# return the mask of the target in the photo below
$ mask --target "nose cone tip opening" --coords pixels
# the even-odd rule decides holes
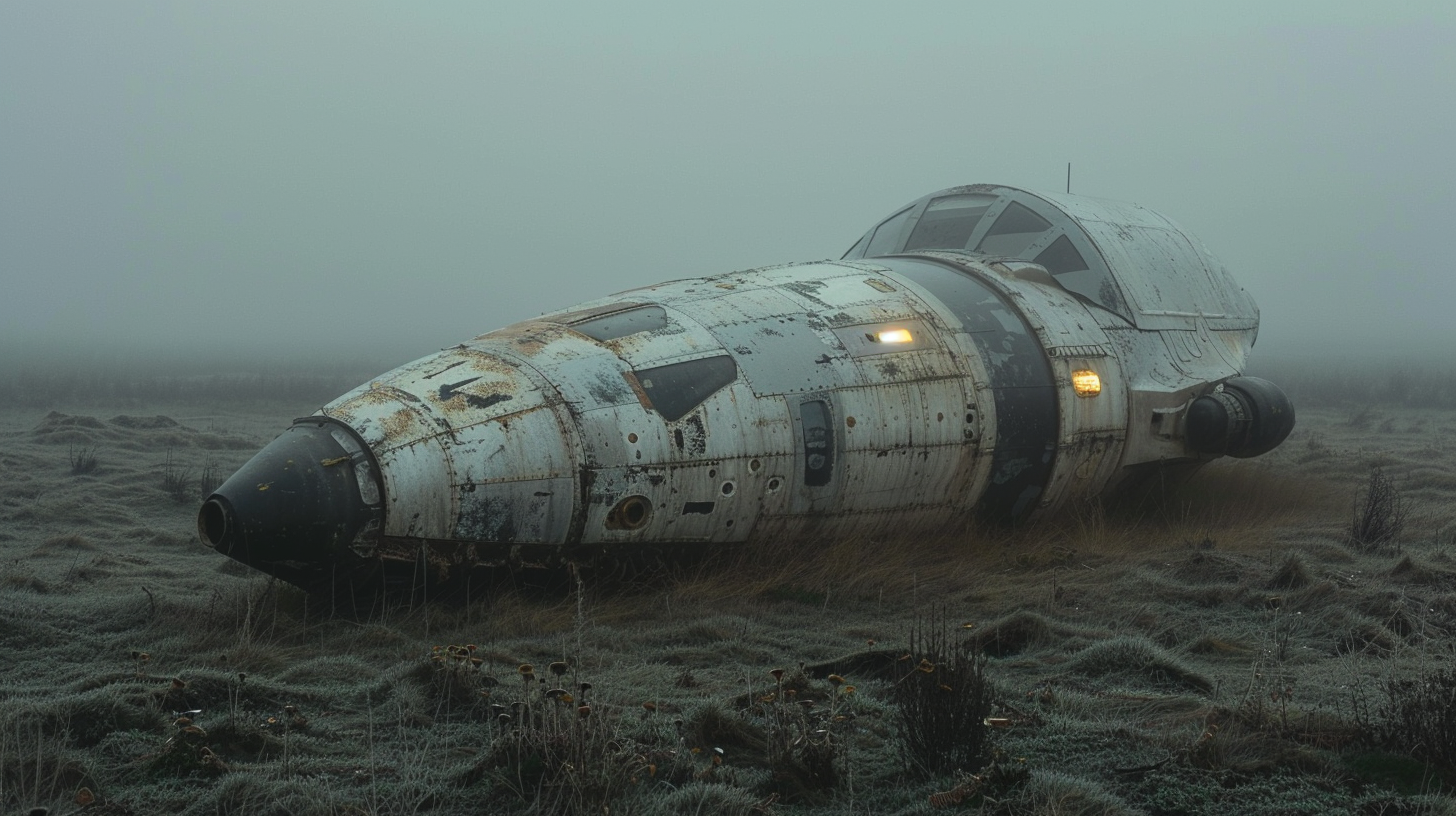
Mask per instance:
[[[199,536],[202,542],[225,553],[230,549],[224,545],[232,526],[231,511],[224,498],[215,494],[207,499],[199,510],[197,521]]]

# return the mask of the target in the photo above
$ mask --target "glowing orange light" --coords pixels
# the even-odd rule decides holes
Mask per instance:
[[[1093,397],[1099,395],[1102,388],[1099,375],[1092,370],[1074,370],[1071,375],[1072,384],[1075,392],[1079,397]]]
[[[913,338],[909,330],[903,329],[891,329],[878,332],[874,335],[874,339],[878,342],[883,343],[896,344],[912,342]]]

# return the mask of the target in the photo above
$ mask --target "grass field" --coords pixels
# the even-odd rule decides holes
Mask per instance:
[[[584,572],[540,586],[500,586],[462,604],[391,608],[371,617],[332,616],[323,604],[196,543],[199,498],[286,426],[353,382],[302,372],[210,378],[93,373],[89,389],[64,376],[11,375],[0,390],[0,812],[238,814],[582,813],[707,814],[870,813],[1124,814],[1449,813],[1456,804],[1456,397],[1389,369],[1333,380],[1287,372],[1300,423],[1283,447],[1257,460],[1216,462],[1185,482],[1013,531],[970,528],[903,540],[768,541],[623,585]],[[1372,488],[1388,512],[1361,528]]]

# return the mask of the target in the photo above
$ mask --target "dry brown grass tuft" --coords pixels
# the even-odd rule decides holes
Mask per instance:
[[[959,590],[977,583],[990,567],[1005,560],[1007,535],[971,528],[924,537],[894,540],[859,538],[817,543],[801,542],[787,548],[780,542],[752,542],[708,560],[696,568],[673,576],[670,601],[675,608],[701,607],[767,599],[825,606],[833,603],[940,597],[940,593]]]
[[[1221,550],[1240,550],[1267,546],[1269,529],[1315,517],[1334,517],[1342,506],[1342,498],[1335,486],[1321,480],[1292,478],[1263,460],[1219,460],[1204,467],[1185,481],[1147,497],[1153,502],[1131,517],[1162,525],[1167,534],[1180,540],[1196,541],[1211,535]]]
[[[502,594],[487,604],[479,630],[487,637],[539,637],[568,631],[574,626],[577,608],[570,597],[563,597],[544,602],[523,592],[509,592]]]
[[[956,602],[975,594],[996,596],[1014,586],[996,575],[1090,570],[1110,559],[1189,548],[1251,551],[1268,547],[1270,530],[1293,519],[1332,512],[1341,503],[1333,490],[1322,482],[1291,480],[1251,462],[1218,462],[1189,477],[1147,485],[1115,503],[1085,502],[1034,524],[1016,529],[988,527],[971,522],[933,534],[895,539],[850,538],[819,542],[756,541],[719,552],[690,567],[680,567],[668,577],[666,598],[658,591],[617,594],[595,611],[605,623],[654,617],[665,607],[673,610],[735,608],[767,600],[823,607],[866,602]],[[543,611],[537,603],[517,610],[535,616]]]
[[[67,801],[74,792],[83,786],[96,784],[91,772],[70,748],[64,730],[48,729],[40,721],[18,717],[11,717],[0,723],[0,811],[19,813],[34,807],[45,813],[44,805],[58,805]]]
[[[1297,553],[1289,553],[1267,585],[1272,589],[1290,590],[1303,588],[1311,582],[1308,571],[1303,561]]]

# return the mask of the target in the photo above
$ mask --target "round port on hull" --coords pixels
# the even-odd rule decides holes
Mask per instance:
[[[646,526],[651,517],[652,507],[650,500],[646,496],[634,495],[622,499],[608,514],[605,525],[608,529],[631,530],[636,530]]]

